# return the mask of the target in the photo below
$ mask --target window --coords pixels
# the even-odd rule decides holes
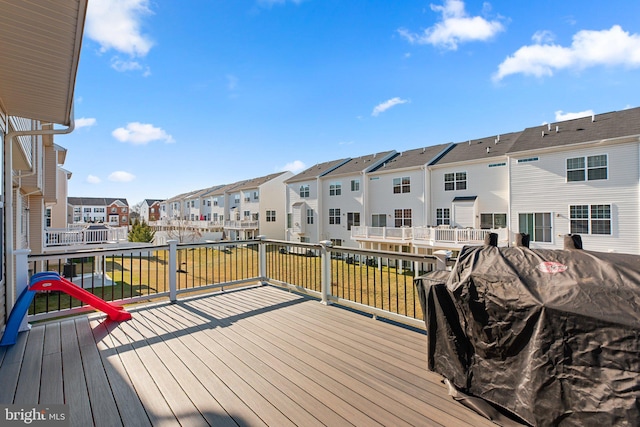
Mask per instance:
[[[240,195],[235,195],[234,197],[234,201],[236,205],[240,203]]]
[[[358,180],[351,180],[351,191],[360,191],[360,181]]]
[[[219,220],[219,214],[217,213],[213,213],[213,221],[216,222]]]
[[[254,191],[253,194],[253,199],[257,201],[258,199],[259,201],[259,195],[258,191]]]
[[[126,223],[127,221],[127,216],[122,216],[122,220],[121,221],[122,223]]]
[[[611,205],[572,205],[569,207],[570,213],[570,229],[572,234],[590,234],[611,235]]]
[[[266,213],[266,222],[275,222],[276,220],[276,211],[274,210],[267,210]]]
[[[406,227],[411,227],[412,223],[412,215],[411,209],[394,209],[395,223],[395,228]]]
[[[396,194],[405,193],[409,193],[410,191],[410,177],[403,177],[401,178],[394,178],[393,181],[393,193]]]
[[[213,206],[218,206],[218,198],[215,198],[213,201]]]
[[[360,224],[360,213],[358,212],[348,212],[347,215],[347,230],[351,230],[352,225],[353,226],[359,226]]]
[[[47,227],[51,227],[51,221],[52,209],[50,208],[46,208],[45,213],[45,226]]]
[[[248,193],[246,196],[245,194],[244,201],[245,202],[250,202],[251,198],[250,200],[250,196]]]
[[[342,246],[342,239],[330,239],[332,246]]]
[[[251,215],[250,211],[243,211],[243,217],[245,218],[249,218]]]
[[[445,187],[445,191],[463,190],[467,189],[467,172],[456,172],[454,173],[445,173],[444,177]]]
[[[372,226],[375,227],[386,227],[386,215],[384,214],[372,214]]]
[[[251,216],[252,221],[258,221],[259,219],[259,213],[255,212],[257,213],[252,213]]]
[[[450,208],[437,208],[436,211],[436,225],[450,225]]]
[[[551,242],[552,233],[551,220],[551,213],[519,213],[519,232],[529,234],[531,241],[540,242]]]
[[[310,237],[306,237],[302,236],[300,238],[300,242],[303,243],[310,243]]]
[[[597,155],[585,157],[570,158],[566,160],[567,173],[566,178],[568,182],[599,180],[607,179],[608,177],[607,155]]]
[[[90,208],[86,208],[86,206],[83,210],[83,212],[88,213],[89,213],[93,210]]]
[[[292,219],[292,215],[291,213],[287,213],[287,228],[292,228],[292,223],[293,223]]]
[[[330,183],[329,191],[329,195],[332,196],[342,195],[341,194],[341,184],[340,182],[336,182],[334,183]]]
[[[506,166],[506,162],[501,162],[499,163],[493,163],[488,165],[489,168],[498,167]]]
[[[103,207],[98,207],[93,209],[94,213],[103,213],[105,212],[105,208]]]
[[[117,213],[117,209],[116,207],[112,207],[111,209],[111,213]]]
[[[314,222],[314,213],[313,209],[307,209],[306,212],[306,220],[307,224],[313,224]]]
[[[481,213],[480,217],[481,221],[480,228],[483,229],[489,229],[506,228],[506,220],[507,216],[506,213]]]
[[[329,224],[340,224],[340,209],[335,209],[331,208],[330,210],[329,208]]]
[[[517,163],[525,163],[538,161],[540,159],[537,157],[532,157],[530,158],[518,159]]]
[[[302,198],[306,198],[310,197],[310,194],[309,185],[301,185],[300,188],[300,197]]]

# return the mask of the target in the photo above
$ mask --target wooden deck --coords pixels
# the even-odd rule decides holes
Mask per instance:
[[[423,334],[364,316],[269,286],[246,289],[134,309],[132,321],[117,324],[95,315],[79,317],[36,326],[29,332],[21,333],[16,345],[0,349],[0,403],[39,404],[68,403],[72,426],[150,425],[217,426],[344,426],[495,426],[449,397],[440,376],[426,370],[426,338]]]

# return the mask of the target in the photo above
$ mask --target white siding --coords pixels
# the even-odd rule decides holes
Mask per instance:
[[[358,248],[357,242],[351,240],[351,232],[348,228],[348,213],[360,213],[360,225],[364,225],[365,221],[363,203],[364,199],[362,187],[362,175],[359,174],[326,177],[322,179],[322,190],[323,210],[320,216],[323,222],[323,229],[325,233],[322,240],[338,239],[342,240],[342,246]],[[329,224],[329,209],[340,209],[340,224]],[[330,195],[330,186],[335,183],[341,183],[341,195]],[[360,180],[360,189],[356,191],[351,191],[351,180]]]
[[[518,214],[526,212],[552,212],[553,242],[550,244],[538,244],[531,247],[545,247],[559,249],[563,247],[563,236],[570,233],[569,205],[610,204],[612,211],[612,235],[582,235],[583,247],[588,250],[601,251],[611,251],[640,254],[639,191],[639,143],[623,144],[593,147],[514,157],[510,160],[512,191],[511,219],[512,231],[518,233]],[[575,182],[566,182],[566,158],[596,155],[608,154],[608,179],[602,180]],[[539,157],[537,162],[518,163],[517,159]]]
[[[290,178],[293,174],[289,172],[280,175],[260,186],[259,191],[259,208],[260,234],[272,239],[285,240],[286,216],[286,206],[285,187],[284,180]],[[266,211],[276,211],[276,221],[266,221],[267,218]]]
[[[293,204],[303,201],[306,206],[305,211],[299,212],[304,222],[304,230],[303,234],[296,232],[292,229],[287,229],[286,240],[299,242],[301,237],[309,238],[310,242],[315,243],[321,240],[319,228],[319,220],[325,213],[319,214],[318,210],[320,205],[318,198],[317,184],[317,180],[313,179],[314,180],[296,182],[287,184],[286,188],[287,194],[287,214],[293,214]],[[314,224],[306,224],[306,209],[312,209],[314,213]],[[300,187],[304,185],[309,185],[309,197],[300,197]],[[286,226],[286,217],[285,219],[285,228]]]
[[[429,221],[427,225],[436,225],[436,208],[447,208],[451,209],[452,226],[454,218],[453,199],[457,197],[464,197],[477,196],[473,224],[463,225],[480,229],[480,220],[479,215],[483,213],[508,213],[508,200],[509,194],[507,158],[493,158],[484,162],[450,164],[445,167],[436,166],[431,168],[431,206],[429,210]],[[467,186],[466,190],[445,191],[445,184],[444,177],[446,173],[454,173],[457,172],[467,172]],[[504,162],[505,166],[497,166]]]
[[[425,172],[420,168],[415,168],[401,171],[397,170],[388,172],[378,171],[367,176],[367,189],[368,205],[367,218],[362,218],[362,225],[371,225],[372,215],[383,214],[387,214],[387,227],[394,227],[394,209],[411,209],[412,213],[412,227],[426,225],[425,210]],[[393,178],[410,177],[410,192],[406,193],[393,193]]]

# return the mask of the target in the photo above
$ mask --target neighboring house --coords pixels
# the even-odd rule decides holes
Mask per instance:
[[[142,203],[140,209],[140,216],[142,221],[148,224],[152,221],[159,221],[161,217],[161,205],[163,202],[163,200],[155,199],[145,199]]]
[[[472,140],[455,144],[445,155],[429,167],[430,181],[430,200],[429,219],[426,225],[448,225],[460,228],[494,229],[507,227],[509,182],[506,153],[520,133],[512,133]]]
[[[71,224],[107,223],[114,226],[128,226],[130,213],[128,203],[125,198],[110,198],[88,197],[68,197],[67,200],[68,209],[71,214]]]
[[[286,188],[285,202],[287,218],[285,240],[297,242],[317,242],[330,239],[330,235],[321,228],[321,219],[325,214],[320,212],[323,209],[319,178],[349,161],[349,158],[320,163],[315,165],[295,175],[284,181]]]
[[[367,212],[362,226],[352,229],[352,237],[362,248],[406,252],[413,252],[411,243],[413,227],[421,227],[428,224],[429,188],[427,166],[438,159],[451,148],[453,144],[443,144],[434,146],[408,150],[400,153],[369,171],[365,176],[368,205]]]
[[[330,241],[335,245],[357,247],[357,243],[351,239],[351,229],[365,224],[365,219],[368,214],[368,188],[367,173],[392,158],[397,154],[394,150],[379,153],[353,158],[328,172],[320,177],[321,189],[319,193],[321,200],[320,204],[323,208],[318,223]]]
[[[268,238],[282,240],[286,223],[285,216],[285,204],[284,181],[292,176],[292,172],[279,172],[272,174],[247,180],[230,190],[229,197],[233,202],[224,225],[225,232],[231,240],[240,239],[252,239],[262,235]],[[234,203],[239,199],[239,204]]]
[[[511,191],[510,196],[510,221],[512,233],[525,232],[530,235],[532,247],[557,249],[563,247],[563,236],[569,233],[580,234],[585,248],[591,250],[620,252],[640,254],[640,108],[635,108],[525,129],[508,152]]]
[[[2,203],[0,213],[3,217],[0,230],[2,254],[0,261],[0,330],[16,299],[15,254],[17,250],[30,249],[32,253],[40,252],[44,244],[43,230],[48,221],[53,221],[53,206],[59,203],[64,205],[65,201],[60,199],[58,179],[66,179],[67,175],[58,173],[58,167],[64,160],[63,150],[53,142],[54,134],[70,133],[73,129],[72,104],[87,4],[87,0],[71,0],[64,2],[50,2],[36,5],[28,2],[3,2],[0,18],[0,45],[2,49],[2,65],[0,69],[0,131],[4,140],[2,170],[3,180]]]

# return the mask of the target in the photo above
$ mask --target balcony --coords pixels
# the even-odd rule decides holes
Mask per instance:
[[[427,371],[423,315],[414,295],[413,278],[434,266],[432,257],[266,241],[178,245],[110,251],[94,251],[63,255],[77,258],[80,269],[96,270],[89,258],[101,260],[99,270],[113,279],[110,285],[98,280],[82,286],[119,304],[153,300],[153,304],[128,306],[132,320],[116,324],[97,314],[77,314],[91,309],[61,294],[39,294],[28,320],[47,320],[20,334],[15,345],[0,348],[0,403],[25,405],[66,403],[72,426],[109,425],[394,425],[491,426],[495,425],[450,398],[440,376]],[[29,271],[58,270],[63,262],[61,255],[22,255],[16,261],[18,276],[25,278]],[[50,320],[52,316],[77,315],[60,320]],[[375,321],[382,317],[393,321]]]
[[[255,220],[235,220],[233,221],[224,221],[224,229],[247,230],[259,230],[259,221]]]
[[[490,233],[494,233],[498,234],[498,241],[500,246],[507,245],[509,233],[507,228],[494,229],[452,228],[448,226],[430,227],[425,226],[419,227],[405,227],[399,228],[358,226],[351,229],[351,238],[356,241],[367,241],[398,244],[412,244],[419,247],[427,247],[457,249],[461,248],[465,245],[475,245],[483,243],[486,235]]]
[[[73,247],[77,248],[90,244],[109,244],[123,242],[127,242],[128,231],[128,227],[113,227],[106,225],[91,225],[78,227],[78,225],[63,229],[56,229],[48,228],[44,230],[44,247],[60,249],[62,247],[68,248]]]

